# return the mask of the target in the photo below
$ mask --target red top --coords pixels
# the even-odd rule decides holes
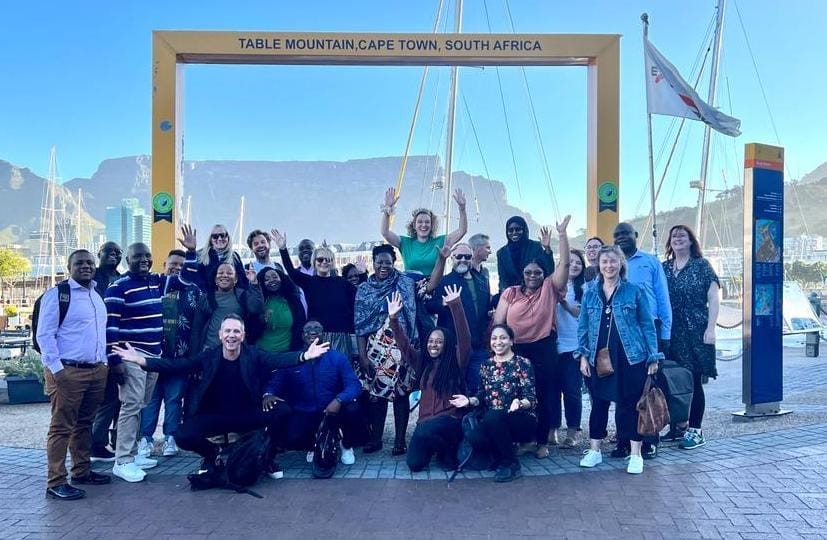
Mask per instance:
[[[419,403],[419,423],[437,415],[447,414],[457,417],[461,417],[463,413],[449,402],[453,397],[449,394],[439,396],[433,387],[433,380],[438,370],[440,360],[436,359],[430,371],[428,381],[421,381],[421,399]],[[471,337],[470,330],[461,301],[457,298],[447,304],[454,322],[457,339],[456,356],[460,372],[464,375],[470,358],[471,348]],[[424,346],[420,349],[414,349],[397,318],[390,318],[390,325],[399,348],[402,354],[402,361],[411,364],[418,375],[423,366],[423,356],[428,354]]]

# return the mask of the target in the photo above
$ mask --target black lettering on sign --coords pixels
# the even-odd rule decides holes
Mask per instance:
[[[282,48],[281,39],[279,38],[249,38],[243,37],[238,39],[239,45],[241,49],[261,49],[278,50]]]
[[[437,41],[432,39],[399,39],[397,42],[401,50],[419,51],[438,50]]]

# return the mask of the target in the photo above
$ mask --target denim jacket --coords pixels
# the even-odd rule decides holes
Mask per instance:
[[[640,287],[623,279],[619,284],[612,300],[615,324],[623,345],[629,364],[633,365],[642,362],[653,363],[664,359],[664,355],[658,351],[658,346],[654,323],[646,295]],[[602,311],[605,307],[600,292],[601,282],[595,279],[594,286],[588,287],[583,296],[578,324],[579,353],[588,359],[590,365],[594,365]]]

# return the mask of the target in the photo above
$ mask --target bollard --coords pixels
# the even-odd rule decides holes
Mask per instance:
[[[806,332],[805,351],[805,357],[819,357],[819,348],[820,336],[819,332]]]

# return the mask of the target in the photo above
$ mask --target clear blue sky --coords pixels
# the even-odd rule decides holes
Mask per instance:
[[[30,0],[5,4],[0,40],[0,124],[0,158],[46,175],[49,146],[58,147],[60,172],[63,179],[91,176],[102,159],[150,152],[150,33],[154,29],[429,32],[433,27],[436,0],[279,2],[157,1],[127,2]],[[343,159],[402,154],[422,68],[190,66],[186,67],[185,152],[186,159]],[[652,42],[688,77],[714,13],[714,1],[675,2],[607,0],[575,3],[511,0],[515,31],[525,33],[622,33],[621,213],[624,218],[648,211],[645,112],[640,13],[650,13]],[[827,3],[818,1],[741,0],[739,6],[793,177],[802,176],[827,159],[824,51]],[[461,87],[478,133],[490,174],[508,185],[510,200],[531,212],[541,223],[554,220],[519,73],[514,67],[501,70],[523,198],[518,197],[494,69],[463,69]],[[576,214],[575,226],[584,226],[585,130],[585,70],[578,68],[533,68],[528,75],[561,211]],[[741,183],[742,144],[749,142],[777,143],[752,65],[734,2],[728,1],[718,105],[741,120],[743,135],[735,140],[716,136],[711,173],[712,188]],[[702,126],[690,121],[658,206],[693,205],[695,194],[685,186],[698,176]],[[431,77],[414,143],[414,153],[434,153],[442,136],[447,69],[441,68]],[[464,107],[459,106],[455,168],[481,174],[485,173]],[[482,2],[465,1],[464,32],[487,32]],[[502,1],[488,0],[493,32],[510,31]],[[657,154],[673,119],[655,116],[655,149]],[[419,196],[419,185],[410,185],[408,196]]]

